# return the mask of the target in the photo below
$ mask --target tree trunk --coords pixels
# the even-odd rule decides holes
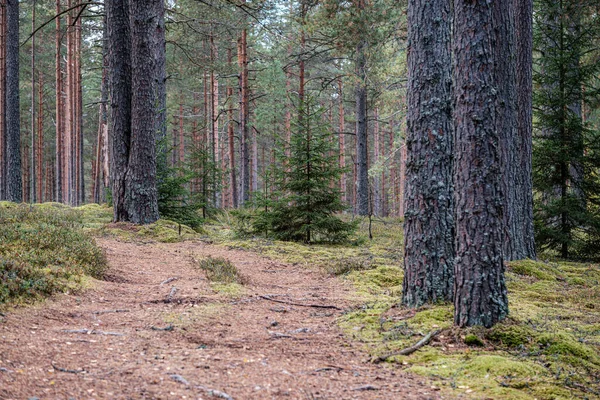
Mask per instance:
[[[412,307],[418,307],[424,304],[452,300],[453,280],[454,240],[452,155],[453,147],[451,41],[451,4],[449,0],[444,1],[410,0],[408,12],[409,42],[408,58],[407,125],[406,144],[407,152],[404,209],[404,262],[403,303]]]
[[[165,21],[164,15],[165,9],[164,1],[153,1],[154,15],[153,23],[154,43],[153,43],[155,67],[156,119],[156,125],[155,129],[156,135],[157,171],[161,171],[160,177],[167,168],[168,147],[167,138],[167,107],[166,102],[167,98],[166,85],[166,54]],[[160,185],[161,181],[156,183]]]
[[[6,60],[6,27],[7,23],[6,16],[6,0],[0,0],[0,200],[6,200],[7,178],[6,137]]]
[[[6,7],[7,19],[6,42],[6,101],[5,105],[6,125],[6,135],[7,183],[7,201],[20,202],[23,200],[22,191],[21,151],[20,134],[20,107],[19,84],[19,4],[18,0],[7,0]]]
[[[126,191],[126,179],[131,137],[131,100],[132,96],[131,53],[131,39],[129,19],[129,9],[128,0],[107,0],[106,4],[109,51],[109,78],[111,113],[110,158],[111,181],[114,213],[114,221],[129,221],[127,211],[125,195]]]
[[[37,149],[36,164],[37,184],[36,189],[38,202],[44,202],[43,184],[44,168],[43,170],[44,152],[44,136],[43,125],[44,111],[43,104],[44,106],[43,97],[43,75],[42,71],[38,71],[38,102],[37,125],[37,142],[36,151]]]
[[[55,142],[56,147],[55,156],[55,200],[58,202],[63,202],[64,163],[63,164],[64,154],[64,140],[63,123],[64,119],[63,112],[63,87],[61,63],[61,17],[56,17],[55,42],[55,74],[56,88],[55,95],[56,99],[55,118],[56,129]],[[61,4],[60,0],[56,0],[56,14],[59,15],[61,11]]]
[[[228,103],[228,135],[229,157],[230,179],[231,205],[234,209],[238,207],[238,195],[235,162],[235,153],[234,130],[233,101],[233,87],[229,85],[227,89]],[[232,50],[228,49],[228,62],[231,66],[233,60],[232,55]]]
[[[502,27],[507,21],[509,14],[506,2],[476,2],[461,0],[454,2],[454,21],[455,37],[453,45],[454,73],[454,104],[455,138],[454,147],[455,163],[454,170],[456,241],[455,283],[454,288],[455,324],[461,327],[479,325],[489,327],[508,316],[508,298],[504,280],[503,245],[503,223],[502,162],[498,144],[501,139],[499,129],[503,117],[500,90],[507,83],[498,80],[504,77],[496,71],[496,66],[510,58],[510,54],[500,54],[498,41],[508,39],[501,37]]]
[[[515,16],[516,67],[517,91],[517,124],[516,146],[518,150],[517,172],[521,177],[517,180],[521,186],[517,188],[517,202],[515,210],[518,215],[517,222],[518,234],[513,242],[514,255],[504,254],[505,259],[536,259],[536,253],[533,222],[533,196],[532,173],[532,75],[533,31],[532,23],[533,15],[533,0],[513,0]]]
[[[36,177],[37,173],[36,169],[37,165],[36,157],[37,155],[36,144],[36,129],[37,125],[36,116],[36,100],[35,85],[36,81],[35,72],[36,72],[35,65],[35,36],[33,33],[35,30],[36,6],[36,1],[32,0],[32,4],[31,31],[33,35],[31,39],[31,122],[31,190],[31,203],[37,203],[37,194],[36,196],[37,186]]]
[[[380,174],[376,173],[373,176],[373,200],[372,198],[373,206],[373,215],[378,216],[382,216],[382,208],[381,183]],[[377,168],[379,163],[380,155],[380,136],[379,115],[377,107],[375,107],[374,114],[373,144],[373,163]]]
[[[240,150],[241,170],[241,181],[240,200],[242,206],[250,199],[250,165],[249,142],[249,112],[248,108],[249,104],[248,87],[248,69],[247,46],[247,29],[244,28],[238,42],[238,59],[240,74],[240,130],[241,146]]]
[[[356,126],[357,130],[356,143],[356,155],[357,177],[356,185],[357,199],[357,210],[359,215],[365,216],[369,214],[369,191],[368,168],[368,140],[367,117],[367,101],[366,78],[366,42],[362,39],[357,46],[356,51],[356,63],[357,85],[355,89],[356,111]],[[362,5],[362,0],[358,2]]]
[[[154,223],[159,217],[157,200],[156,173],[156,144],[155,140],[156,114],[156,99],[155,84],[156,80],[155,55],[152,47],[154,42],[156,21],[160,18],[155,13],[154,3],[161,0],[154,0],[149,7],[147,0],[130,0],[131,38],[131,71],[132,75],[131,122],[131,139],[128,168],[125,180],[126,185],[125,200],[129,221],[140,224]]]
[[[343,171],[340,178],[340,189],[342,197],[342,202],[345,203],[347,202],[347,175],[345,171],[346,167],[345,154],[345,118],[343,98],[343,83],[341,78],[338,79],[339,93],[339,168]]]

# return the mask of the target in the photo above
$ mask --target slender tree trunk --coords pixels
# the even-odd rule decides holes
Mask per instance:
[[[43,124],[44,120],[43,82],[43,75],[42,71],[38,71],[38,102],[37,125],[37,144],[36,148],[37,152],[36,159],[36,166],[35,166],[37,178],[37,184],[36,189],[38,202],[44,202],[43,183],[44,171],[43,167],[44,155],[44,135]]]
[[[453,45],[454,72],[455,126],[454,154],[456,158],[454,170],[456,241],[455,283],[454,288],[455,324],[461,327],[479,325],[489,327],[508,316],[508,298],[504,280],[503,245],[503,199],[501,175],[502,161],[498,144],[501,139],[499,129],[504,109],[499,103],[503,100],[499,89],[507,83],[498,80],[505,77],[495,69],[498,65],[510,58],[510,54],[500,54],[498,40],[508,40],[500,36],[510,14],[506,2],[476,2],[460,0],[454,2],[454,28],[455,37]]]
[[[21,151],[20,140],[20,112],[19,79],[19,4],[18,0],[7,0],[6,12],[7,16],[6,47],[6,101],[5,105],[6,123],[6,148],[7,170],[7,200],[15,202],[19,202],[23,201],[22,190]]]
[[[35,36],[33,33],[35,31],[36,9],[36,1],[32,0],[32,5],[31,30],[32,34],[31,43],[31,190],[31,203],[36,203],[37,199],[36,190],[37,192],[36,173],[37,173],[36,168],[37,164],[36,157],[37,153],[36,148],[36,127],[37,123],[36,118],[36,100],[35,85],[36,81],[35,72],[36,72],[35,65]]]
[[[345,149],[346,146],[345,141],[345,119],[343,91],[343,83],[341,78],[338,79],[339,93],[339,166],[343,171],[340,177],[340,189],[342,196],[342,202],[347,203],[347,175],[345,171],[346,167],[346,163],[345,156],[346,158]]]
[[[238,42],[238,59],[240,74],[240,132],[241,144],[240,153],[241,167],[240,171],[241,179],[240,201],[243,206],[250,198],[250,166],[249,141],[249,112],[248,108],[249,104],[248,85],[248,69],[247,46],[247,29],[244,27]]]
[[[7,151],[6,146],[6,62],[6,30],[7,26],[6,11],[6,0],[0,0],[0,200],[6,200],[7,196],[7,159],[6,155]]]
[[[368,139],[367,116],[367,100],[366,77],[366,42],[362,39],[357,46],[356,51],[356,63],[357,85],[355,89],[357,134],[356,139],[357,173],[357,180],[356,185],[358,214],[364,216],[369,214],[369,190],[368,167]],[[358,0],[361,5],[363,0]]]
[[[376,172],[373,177],[373,214],[377,216],[382,216],[381,182],[380,175]],[[378,109],[375,107],[374,114],[373,145],[373,162],[376,166],[378,164],[380,157],[380,135],[379,116]]]
[[[63,115],[63,88],[61,62],[61,17],[56,17],[55,42],[55,82],[56,90],[55,95],[56,99],[55,118],[56,129],[55,140],[55,145],[56,149],[55,154],[55,199],[58,203],[63,201],[63,183],[64,179],[63,158],[64,149]],[[56,14],[59,15],[61,11],[61,0],[56,0]]]
[[[166,81],[167,83],[166,66],[166,43],[165,20],[164,16],[165,10],[165,1],[153,1],[154,11],[153,27],[154,39],[153,47],[154,51],[155,70],[155,80],[156,102],[155,106],[156,112],[156,125],[155,129],[156,135],[156,159],[158,175],[158,179],[161,179],[167,167],[168,148],[167,135],[167,92]],[[162,184],[157,179],[157,185]]]
[[[235,159],[234,125],[233,102],[233,88],[230,84],[227,88],[228,104],[228,135],[229,157],[230,179],[231,205],[234,209],[238,207],[238,195],[236,174]],[[232,49],[228,49],[228,63],[231,65],[233,61]]]
[[[424,304],[451,300],[453,292],[453,270],[454,248],[452,173],[453,130],[452,121],[451,19],[451,1],[410,0],[408,12],[409,40],[408,62],[407,125],[406,145],[407,150],[404,221],[404,242],[405,246],[404,263],[403,303],[413,308]]]
[[[515,12],[516,54],[517,104],[517,137],[516,145],[520,157],[517,172],[521,176],[517,181],[521,184],[517,189],[517,203],[515,211],[519,214],[517,225],[519,234],[513,243],[515,252],[512,258],[519,259],[527,258],[536,259],[536,253],[533,222],[533,196],[532,173],[532,76],[533,32],[533,0],[513,0],[513,5]],[[511,259],[510,255],[504,254],[505,259]]]
[[[180,168],[184,167],[185,161],[185,139],[184,126],[183,103],[183,94],[181,90],[179,96],[179,105],[178,124],[179,122],[178,134],[179,138],[178,143],[178,162]]]

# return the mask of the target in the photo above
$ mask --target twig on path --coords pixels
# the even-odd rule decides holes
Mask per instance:
[[[52,366],[54,370],[56,370],[60,372],[76,374],[84,372],[86,372],[84,369],[78,370],[65,369],[65,368],[58,367],[53,363],[51,363]]]
[[[169,374],[170,378],[175,381],[183,384],[187,386],[189,386],[190,385],[188,381],[183,377],[181,375],[175,374]]]
[[[92,312],[92,313],[97,315],[111,313],[121,313],[130,312],[130,310],[128,309],[116,309],[114,310],[104,310],[96,311]]]
[[[174,327],[172,324],[169,324],[169,325],[163,328],[155,327],[156,326],[151,326],[151,329],[157,331],[173,331]]]
[[[440,330],[434,330],[425,336],[418,342],[412,346],[399,351],[387,354],[377,357],[372,360],[375,363],[383,362],[392,357],[396,356],[405,355],[409,355],[413,353],[422,347],[426,345],[436,336],[442,331]]]
[[[5,372],[9,373],[14,372],[6,368],[2,367],[0,367],[0,372]]]
[[[233,400],[233,399],[229,394],[214,389],[210,389],[203,386],[196,386],[197,389],[200,389],[206,391],[209,396],[220,398],[227,400]]]
[[[170,291],[170,292],[167,296],[165,301],[166,303],[170,303],[172,301],[173,297],[176,293],[177,292],[177,288],[174,286],[173,286]]]
[[[257,296],[263,299],[275,302],[289,305],[302,307],[319,308],[331,309],[342,310],[342,309],[336,306],[330,305],[307,304],[304,304],[292,302],[288,302],[271,298],[272,297],[261,295]]]
[[[373,385],[372,385],[369,384],[365,385],[350,389],[353,391],[368,391],[372,390],[373,391],[380,390],[380,388]]]
[[[171,277],[165,280],[160,283],[160,286],[164,285],[179,279],[178,277]]]
[[[62,330],[63,332],[68,333],[90,334],[100,335],[119,336],[125,336],[125,334],[117,332],[108,332],[96,330],[82,329],[78,329],[76,330]]]

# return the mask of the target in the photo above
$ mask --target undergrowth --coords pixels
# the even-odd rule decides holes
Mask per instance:
[[[232,297],[240,297],[245,291],[243,287],[246,281],[232,262],[222,257],[208,257],[203,259],[198,262],[198,267],[205,271],[207,278],[211,283],[211,287],[215,292]]]
[[[92,237],[85,233],[82,228],[84,224],[82,213],[64,206],[52,203],[33,206],[1,202],[0,207],[0,304],[31,301],[58,292],[62,292],[79,289],[84,284],[86,275],[100,278],[106,266],[106,260],[102,252],[96,245]]]
[[[439,329],[443,332],[428,345],[409,356],[392,357],[389,361],[398,367],[424,376],[445,393],[466,398],[521,399],[541,399],[600,398],[600,270],[598,265],[564,262],[539,262],[527,260],[509,263],[506,276],[509,292],[510,318],[490,329],[479,328],[461,329],[453,327],[453,306],[446,304],[424,307],[415,312],[399,305],[402,288],[402,226],[399,220],[375,220],[372,226],[373,240],[368,240],[368,220],[361,220],[358,232],[349,245],[303,244],[274,241],[263,238],[236,237],[232,227],[236,222],[226,213],[206,228],[211,241],[233,248],[256,252],[266,257],[311,268],[321,269],[324,273],[338,275],[355,287],[352,298],[358,304],[340,318],[339,325],[347,336],[364,344],[366,351],[374,357],[395,352],[418,342],[426,333]]]

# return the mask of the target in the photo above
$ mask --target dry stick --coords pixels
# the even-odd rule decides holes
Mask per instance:
[[[257,296],[263,299],[275,302],[294,306],[306,307],[331,309],[342,310],[342,309],[336,306],[330,305],[307,304],[303,304],[291,302],[288,302],[271,298],[271,297],[260,295]]]
[[[67,333],[71,333],[92,334],[101,335],[118,336],[126,336],[122,333],[114,332],[106,332],[97,330],[79,329],[77,330],[63,330],[63,332]]]
[[[174,285],[171,289],[171,290],[167,297],[165,302],[169,303],[171,302],[173,297],[177,291],[177,289]]]
[[[178,279],[180,278],[177,277],[171,277],[167,279],[160,283],[160,287],[161,286],[165,284],[169,283]]]
[[[78,370],[72,370],[59,367],[58,367],[52,363],[51,362],[52,367],[56,370],[62,372],[76,374],[81,373],[86,371],[84,369]]]
[[[92,313],[97,315],[111,313],[121,313],[130,312],[130,310],[126,309],[116,309],[114,310],[106,310],[96,311],[92,312]]]
[[[405,355],[409,355],[416,351],[420,348],[426,345],[436,336],[442,331],[440,330],[436,330],[431,332],[424,337],[418,342],[414,345],[399,351],[380,356],[374,359],[373,362],[376,363],[383,362],[392,357],[396,356]]]

